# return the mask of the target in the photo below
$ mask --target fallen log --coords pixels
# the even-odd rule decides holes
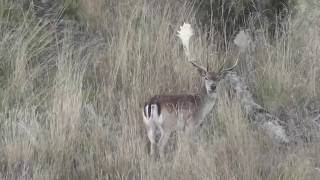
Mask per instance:
[[[240,102],[241,107],[248,117],[250,122],[257,127],[263,129],[267,135],[278,142],[283,143],[289,143],[290,141],[287,134],[285,130],[285,126],[281,123],[280,119],[269,112],[255,101],[248,87],[244,81],[234,72],[231,72],[226,75],[225,79],[227,83],[233,91]]]

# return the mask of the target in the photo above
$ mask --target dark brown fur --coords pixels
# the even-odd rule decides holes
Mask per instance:
[[[201,99],[199,95],[195,95],[184,94],[180,95],[157,95],[152,97],[149,102],[146,103],[144,107],[146,107],[148,104],[148,114],[150,118],[151,109],[151,105],[157,105],[158,109],[158,115],[160,115],[163,108],[165,108],[171,112],[179,108],[180,109],[188,109],[192,106],[195,105],[200,104]],[[145,116],[147,116],[147,114],[144,110]]]

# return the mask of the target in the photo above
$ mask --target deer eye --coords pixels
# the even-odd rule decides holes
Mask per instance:
[[[206,76],[203,78],[206,80],[208,80],[208,77]]]

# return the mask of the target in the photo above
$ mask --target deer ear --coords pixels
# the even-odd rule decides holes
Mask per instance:
[[[203,69],[197,68],[199,69],[197,69],[201,77],[202,76],[203,77],[207,75],[207,71]]]
[[[202,67],[193,62],[191,62],[192,65],[197,68],[198,71],[201,76],[203,77],[207,75],[207,70],[206,72],[205,68]]]

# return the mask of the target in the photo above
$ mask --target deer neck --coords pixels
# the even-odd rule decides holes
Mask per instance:
[[[217,98],[217,93],[215,92],[208,94],[206,89],[205,86],[203,86],[199,95],[201,100],[200,109],[200,114],[201,118],[203,118],[212,110],[214,105],[215,105]]]

